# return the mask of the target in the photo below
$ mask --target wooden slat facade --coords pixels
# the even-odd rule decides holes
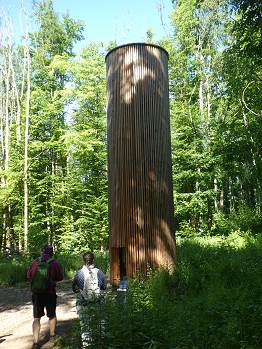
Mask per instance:
[[[109,222],[110,236],[111,284],[116,285],[123,276],[133,276],[139,271],[145,271],[148,266],[175,265],[175,237],[171,153],[168,78],[168,53],[159,46],[147,44],[129,44],[115,48],[106,55],[107,79],[108,168],[109,192]]]

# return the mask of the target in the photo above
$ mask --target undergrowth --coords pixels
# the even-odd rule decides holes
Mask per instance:
[[[260,349],[262,345],[262,296],[261,292],[262,276],[261,237],[236,232],[227,237],[212,237],[208,238],[198,237],[187,239],[178,239],[177,254],[177,267],[175,273],[170,273],[166,270],[150,270],[147,275],[129,281],[129,289],[125,298],[120,299],[116,293],[112,292],[107,295],[106,302],[101,311],[107,324],[103,339],[98,324],[98,320],[91,325],[91,330],[93,337],[93,345],[89,348],[118,349],[123,348],[154,349]],[[74,331],[73,341],[68,336],[60,340],[60,348],[79,348],[80,336],[79,325]]]
[[[19,286],[23,287],[28,285],[26,277],[26,274],[29,267],[34,258],[39,257],[35,255],[34,256],[28,255],[25,256],[21,255],[15,256],[0,256],[0,286]],[[82,264],[82,257],[78,255],[72,255],[58,254],[54,256],[61,264],[64,270],[65,279],[72,279],[76,271],[81,268]],[[109,263],[108,260],[108,254],[104,253],[95,253],[96,261],[96,265],[107,273]]]

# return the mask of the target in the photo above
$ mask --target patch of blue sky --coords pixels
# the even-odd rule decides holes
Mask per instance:
[[[72,18],[76,20],[81,20],[85,26],[84,35],[85,39],[74,48],[79,51],[90,42],[103,42],[106,44],[111,41],[115,41],[119,45],[131,42],[144,42],[146,39],[146,33],[149,28],[152,32],[154,41],[158,41],[170,33],[169,19],[172,9],[172,4],[171,0],[95,0],[53,0],[54,9],[58,14],[69,13]],[[13,29],[16,43],[20,40],[22,35],[23,29],[20,24],[20,13],[21,3],[26,11],[31,17],[30,23],[31,30],[35,28],[34,19],[32,16],[32,7],[34,0],[0,0],[0,8],[9,14],[13,22]]]

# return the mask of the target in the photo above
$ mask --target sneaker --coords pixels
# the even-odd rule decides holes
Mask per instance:
[[[39,343],[33,343],[32,349],[39,349],[40,347]]]
[[[54,343],[57,337],[56,335],[50,335],[50,337],[49,342]]]

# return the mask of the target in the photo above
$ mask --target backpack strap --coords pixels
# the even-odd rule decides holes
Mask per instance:
[[[51,257],[47,260],[46,261],[42,261],[42,257],[41,256],[37,258],[37,262],[40,263],[44,262],[49,264],[53,261],[55,260],[53,259],[55,258]]]

